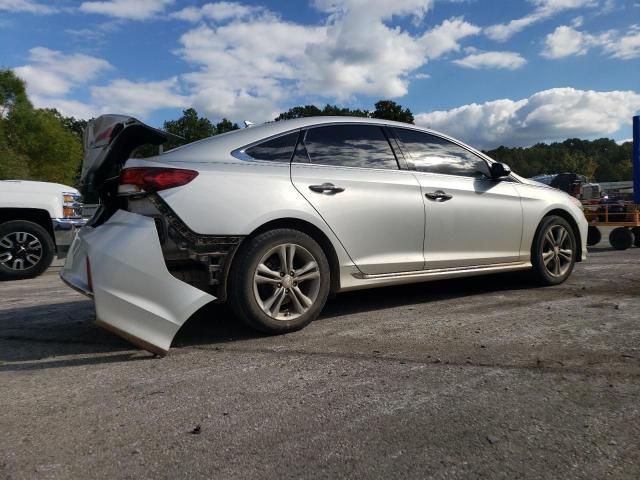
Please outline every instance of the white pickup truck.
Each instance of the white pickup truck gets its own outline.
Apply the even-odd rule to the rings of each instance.
[[[49,267],[55,255],[65,257],[77,229],[83,226],[81,197],[76,189],[60,184],[32,181],[10,180],[1,180],[0,185],[0,279],[19,279],[30,278],[40,275]]]

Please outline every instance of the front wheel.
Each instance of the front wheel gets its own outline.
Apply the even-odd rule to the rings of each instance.
[[[533,272],[536,279],[541,285],[556,285],[565,281],[570,275],[575,265],[577,249],[577,242],[572,228],[564,218],[557,216],[550,216],[543,219],[536,234],[532,247],[532,256]]]
[[[250,327],[268,333],[284,333],[298,330],[306,326],[318,316],[324,306],[329,292],[330,282],[330,270],[326,256],[318,243],[309,236],[299,231],[287,229],[278,229],[263,233],[247,241],[236,254],[237,261],[232,268],[229,285],[229,294],[230,304],[235,313]]]
[[[18,280],[36,277],[44,272],[51,265],[55,248],[51,235],[41,226],[29,221],[16,220],[6,222],[0,225],[0,278],[7,280]]]

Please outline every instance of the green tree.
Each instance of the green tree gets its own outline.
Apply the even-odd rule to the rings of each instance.
[[[8,118],[8,127],[10,131],[11,147],[15,152],[28,158],[29,174],[31,179],[69,184],[74,183],[77,167],[82,159],[82,146],[80,141],[74,133],[68,131],[56,116],[49,111],[40,109],[26,111],[14,111]]]
[[[29,109],[33,108],[26,94],[26,86],[25,82],[15,75],[13,71],[9,70],[0,70],[0,119],[6,119],[15,108],[20,109],[26,108]]]
[[[530,177],[541,174],[548,174],[568,172],[582,174],[592,181],[600,182],[611,181],[623,181],[632,179],[631,146],[630,141],[620,146],[612,139],[603,138],[594,140],[585,140],[572,138],[560,143],[545,144],[541,143],[525,148],[509,148],[502,146],[496,149],[486,152],[492,159],[509,164],[514,171],[523,176]]]
[[[414,117],[412,113],[408,108],[404,108],[395,102],[390,100],[381,100],[375,103],[375,108],[370,117],[413,124],[414,122]]]
[[[208,118],[200,117],[195,109],[190,108],[183,111],[183,116],[176,120],[165,121],[163,128],[170,133],[182,137],[182,141],[169,142],[165,145],[165,149],[170,149],[202,139],[207,138],[216,134],[216,128]]]
[[[83,137],[84,131],[89,121],[93,120],[93,118],[89,120],[77,119],[73,116],[69,117],[66,117],[61,114],[55,109],[46,109],[56,116],[66,129],[70,132],[74,134],[83,142]]]
[[[225,133],[231,131],[240,129],[239,128],[239,127],[236,123],[232,123],[229,119],[223,118],[220,122],[216,124],[215,129],[217,134]]]
[[[35,109],[27,98],[25,83],[10,70],[0,70],[0,178],[19,178],[72,184],[77,166],[82,160],[82,146],[79,138],[65,127],[58,113],[43,109]]]
[[[346,116],[369,117],[369,112],[365,110],[342,108],[335,105],[331,105],[327,104],[321,109],[314,105],[299,106],[291,108],[286,112],[280,113],[275,120],[278,121],[294,119],[299,118],[321,116]]]

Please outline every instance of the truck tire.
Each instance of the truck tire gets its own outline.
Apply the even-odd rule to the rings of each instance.
[[[634,237],[630,229],[623,227],[618,227],[611,231],[609,238],[610,243],[615,249],[620,250],[625,250],[631,247],[634,241]]]
[[[602,235],[598,227],[594,226],[589,226],[588,228],[587,245],[589,246],[593,246],[597,244],[601,241]]]
[[[634,246],[636,247],[640,247],[640,227],[635,227],[631,229],[634,235]]]
[[[15,220],[0,224],[0,279],[7,280],[18,280],[36,277],[44,272],[50,265],[53,259],[55,245],[50,233],[37,223],[21,220]]]

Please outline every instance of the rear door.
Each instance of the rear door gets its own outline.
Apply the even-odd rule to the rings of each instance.
[[[379,125],[353,124],[316,126],[304,132],[296,150],[292,164],[291,172],[294,185],[323,218],[336,235],[358,268],[365,274],[380,274],[419,270],[423,269],[424,207],[419,184],[412,172],[400,169],[384,130]]]
[[[456,268],[515,262],[519,261],[523,219],[520,196],[510,180],[494,180],[489,178],[488,164],[484,159],[467,149],[444,138],[416,130],[395,128],[400,144],[421,186],[426,208],[424,254],[427,269]]]

